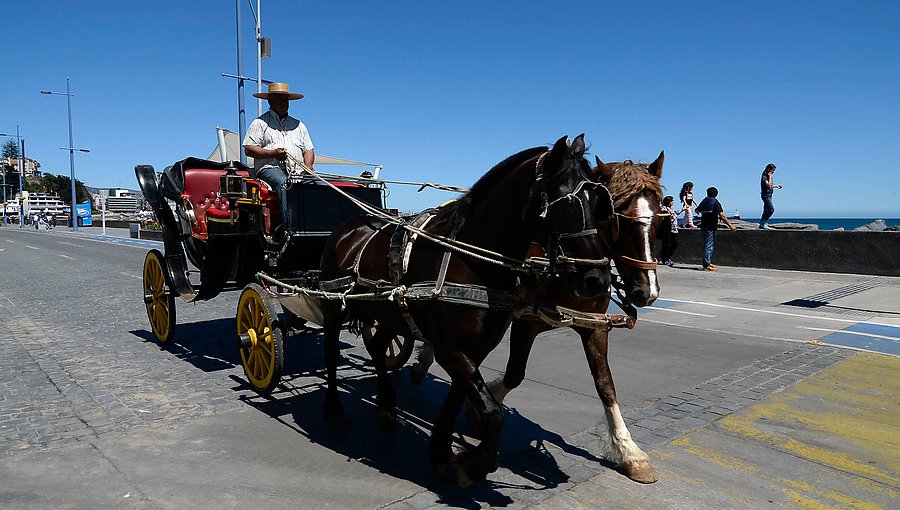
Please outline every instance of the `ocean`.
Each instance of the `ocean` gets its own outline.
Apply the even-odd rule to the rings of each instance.
[[[772,224],[785,223],[817,224],[820,230],[833,230],[841,227],[848,230],[868,224],[878,219],[883,219],[887,226],[900,225],[900,218],[784,218],[775,216],[768,221]],[[742,220],[750,222],[758,222],[760,218],[747,218],[741,217]]]

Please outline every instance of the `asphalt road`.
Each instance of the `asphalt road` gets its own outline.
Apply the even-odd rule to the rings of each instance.
[[[258,397],[246,386],[233,337],[237,291],[195,305],[178,301],[178,324],[173,344],[162,350],[152,339],[142,299],[141,270],[150,243],[111,238],[100,240],[61,231],[39,232],[0,228],[0,360],[0,508],[225,508],[245,506],[302,508],[561,507],[589,507],[598,496],[597,481],[627,488],[628,498],[621,506],[639,508],[651,500],[668,507],[711,507],[731,500],[712,489],[685,491],[674,500],[667,499],[674,475],[666,480],[666,448],[693,451],[682,442],[732,417],[855,355],[856,351],[818,344],[848,327],[876,323],[888,328],[900,326],[899,279],[739,270],[708,274],[685,268],[660,268],[663,301],[643,314],[636,330],[613,333],[610,359],[621,403],[636,441],[663,465],[661,483],[641,487],[611,470],[594,433],[602,413],[577,336],[565,329],[542,335],[535,348],[525,384],[508,397],[500,471],[466,492],[437,481],[426,459],[427,431],[449,386],[439,368],[419,387],[408,383],[405,369],[395,376],[402,424],[390,434],[377,429],[373,404],[374,378],[356,338],[344,333],[343,400],[351,424],[347,430],[330,430],[321,419],[323,361],[320,336],[311,331],[286,340],[286,378],[270,399]],[[784,306],[786,301],[855,286],[863,289],[839,296],[846,305],[811,309]],[[754,507],[799,503],[788,492],[771,488],[758,500],[737,506]],[[862,495],[878,503],[896,497],[896,466],[887,466],[887,479],[871,475],[889,498]],[[507,359],[505,341],[484,365],[485,377],[491,380]],[[881,341],[873,350],[891,351],[898,335],[892,331],[860,337]],[[754,495],[754,477],[732,482]],[[895,394],[887,418],[897,418]],[[891,367],[897,358],[877,355]],[[757,463],[779,462],[759,454]],[[849,482],[836,475],[835,487]],[[898,452],[894,438],[887,453]]]

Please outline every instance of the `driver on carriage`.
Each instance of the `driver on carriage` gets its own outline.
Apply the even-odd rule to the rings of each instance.
[[[289,101],[304,98],[302,94],[290,92],[288,83],[275,82],[268,85],[268,92],[252,94],[268,101],[270,109],[251,123],[243,142],[246,155],[254,159],[254,168],[250,175],[269,184],[279,197],[285,229],[290,231],[286,181],[288,173],[289,158],[302,162],[312,170],[315,158],[314,147],[307,129],[303,122],[288,115]]]

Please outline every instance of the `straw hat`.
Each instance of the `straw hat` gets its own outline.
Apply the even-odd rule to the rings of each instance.
[[[254,93],[252,96],[263,99],[268,99],[269,95],[278,94],[287,95],[290,100],[300,99],[304,97],[304,95],[299,93],[292,93],[289,91],[289,87],[287,83],[279,82],[275,82],[268,84],[268,93]]]

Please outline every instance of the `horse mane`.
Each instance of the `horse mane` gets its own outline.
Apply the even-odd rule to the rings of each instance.
[[[451,237],[455,237],[465,225],[473,203],[478,201],[513,169],[517,168],[525,162],[547,151],[547,147],[535,147],[522,151],[507,158],[496,165],[479,179],[465,194],[455,201],[438,209],[438,214],[435,220],[435,226]]]
[[[649,164],[643,163],[633,163],[630,159],[623,162],[610,164],[614,171],[607,187],[617,208],[631,200],[635,196],[649,189],[660,199],[662,198],[663,188],[658,179],[654,178],[648,171]]]

